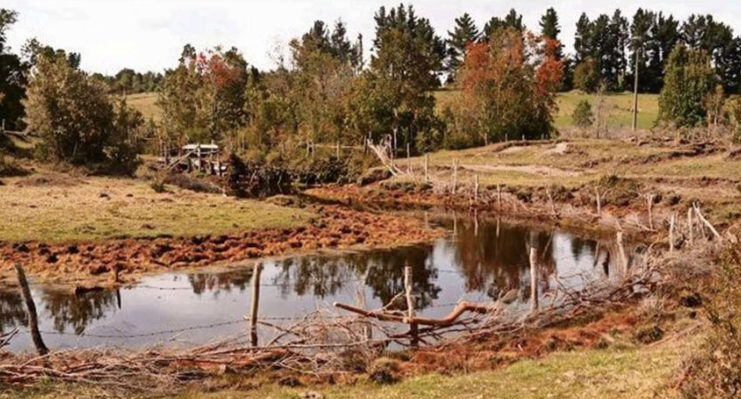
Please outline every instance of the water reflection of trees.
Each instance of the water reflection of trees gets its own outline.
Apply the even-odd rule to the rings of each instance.
[[[253,272],[252,268],[245,269],[232,271],[221,273],[194,273],[188,275],[188,279],[194,293],[199,295],[207,291],[213,291],[216,297],[222,290],[228,292],[235,288],[244,291],[251,281]]]
[[[300,296],[309,294],[320,298],[336,294],[345,288],[361,285],[370,287],[374,297],[385,303],[389,302],[394,296],[404,290],[404,266],[412,267],[413,288],[417,298],[416,306],[421,309],[429,305],[438,295],[440,288],[432,282],[437,278],[436,268],[430,263],[432,247],[426,246],[347,254],[335,257],[305,257],[285,259],[275,265],[281,270],[272,282],[280,287],[283,297],[293,293]]]
[[[117,291],[96,291],[78,295],[66,291],[51,289],[41,289],[41,296],[35,295],[37,308],[42,310],[40,317],[51,319],[55,330],[62,332],[71,327],[76,334],[82,334],[90,323],[105,316],[109,311],[115,309],[117,301]],[[26,308],[21,295],[17,289],[3,289],[0,293],[0,331],[27,324]]]
[[[53,321],[54,329],[60,332],[65,331],[67,327],[72,327],[75,333],[79,335],[83,333],[88,325],[95,320],[103,318],[109,311],[113,311],[117,306],[118,300],[117,296],[119,293],[115,290],[106,290],[94,291],[79,295],[58,290],[43,291],[41,302],[44,308],[49,314]]]
[[[0,333],[4,333],[11,330],[16,327],[27,324],[26,309],[21,295],[17,287],[3,287],[0,291]]]

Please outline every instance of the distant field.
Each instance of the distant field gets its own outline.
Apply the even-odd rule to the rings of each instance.
[[[611,93],[606,96],[607,103],[612,107],[610,113],[610,126],[614,128],[631,128],[632,116],[630,111],[632,102],[632,94],[628,92],[622,93]],[[557,128],[573,127],[573,121],[571,116],[577,104],[582,100],[586,100],[593,104],[595,100],[594,95],[573,91],[565,93],[559,93],[557,97],[558,111],[555,117],[555,124]],[[157,93],[141,93],[126,96],[128,104],[142,113],[147,121],[152,118],[155,122],[161,121],[161,110],[156,106]],[[658,94],[639,94],[639,104],[638,129],[650,129],[654,124],[658,114]],[[446,105],[453,103],[458,92],[451,90],[441,90],[435,92],[438,110],[442,110]]]
[[[161,121],[161,109],[156,105],[157,93],[150,92],[148,93],[143,93],[128,95],[126,96],[127,104],[133,108],[139,110],[147,121],[151,118],[156,122]]]
[[[631,107],[633,98],[631,93],[630,92],[606,94],[606,102],[611,106],[610,117],[610,126],[614,128],[630,128],[632,121]],[[557,128],[573,127],[573,121],[571,116],[577,104],[584,99],[594,105],[596,96],[575,91],[564,93],[557,94],[558,112],[555,117],[555,124]],[[658,114],[658,94],[639,94],[638,129],[648,129],[653,126]],[[453,103],[458,92],[451,90],[443,90],[435,92],[438,110],[442,110],[447,104]]]

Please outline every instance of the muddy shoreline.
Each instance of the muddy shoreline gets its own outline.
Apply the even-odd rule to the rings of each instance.
[[[326,249],[355,249],[400,246],[429,242],[446,234],[443,229],[427,228],[418,220],[409,217],[358,211],[335,205],[313,205],[308,207],[319,215],[305,225],[292,228],[249,230],[237,234],[207,235],[188,237],[165,237],[146,239],[117,239],[93,242],[55,243],[30,242],[0,243],[0,279],[13,279],[12,268],[18,262],[38,281],[64,283],[90,281],[118,283],[127,282],[144,273],[199,267],[276,256],[304,253]]]

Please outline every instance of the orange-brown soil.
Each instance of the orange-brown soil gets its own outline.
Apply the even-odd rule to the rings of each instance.
[[[0,243],[0,274],[8,274],[17,262],[28,272],[43,279],[62,281],[82,280],[96,276],[103,277],[150,272],[185,267],[200,266],[323,249],[364,248],[406,245],[430,241],[445,234],[443,230],[424,228],[420,222],[408,217],[357,211],[338,206],[317,206],[313,209],[319,216],[306,225],[293,228],[253,230],[239,234],[165,238],[111,240],[100,242],[80,242],[68,244],[49,244],[37,242],[9,243]]]

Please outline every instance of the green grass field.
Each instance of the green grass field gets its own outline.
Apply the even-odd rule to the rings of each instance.
[[[160,108],[156,105],[157,93],[153,92],[147,93],[139,93],[126,96],[127,104],[133,108],[139,110],[147,121],[151,119],[157,122],[161,121],[162,114]]]
[[[630,128],[632,120],[631,109],[633,98],[630,92],[606,94],[606,99],[609,109],[609,126],[613,128]],[[555,117],[555,124],[557,128],[564,128],[573,127],[573,121],[571,116],[577,104],[582,100],[586,100],[593,104],[596,96],[575,91],[557,94],[558,111]],[[157,93],[141,93],[127,96],[128,104],[141,112],[148,121],[151,117],[155,122],[161,121],[161,110],[156,106]],[[639,94],[639,104],[638,129],[648,129],[653,126],[658,114],[658,94]],[[441,90],[435,92],[438,110],[442,110],[445,106],[454,102],[458,92],[451,90]]]
[[[314,215],[309,211],[250,200],[238,200],[233,197],[192,192],[168,185],[167,192],[157,193],[144,181],[103,177],[74,177],[62,174],[51,173],[4,179],[5,185],[0,186],[0,207],[2,214],[0,221],[0,236],[5,242],[36,240],[49,243],[56,242],[92,241],[123,237],[191,236],[202,234],[226,234],[237,231],[256,229],[293,227],[305,223]]]
[[[605,96],[609,111],[609,126],[613,128],[630,128],[632,121],[631,109],[633,98],[632,93],[624,92],[622,93],[610,93]],[[587,100],[594,106],[596,96],[576,91],[557,94],[558,111],[555,117],[555,124],[557,128],[564,128],[573,127],[572,114],[577,104],[583,100]],[[653,126],[658,114],[658,94],[639,94],[639,100],[638,129],[648,129]],[[459,92],[452,90],[440,90],[435,93],[438,110],[442,110],[445,106],[454,103]]]

